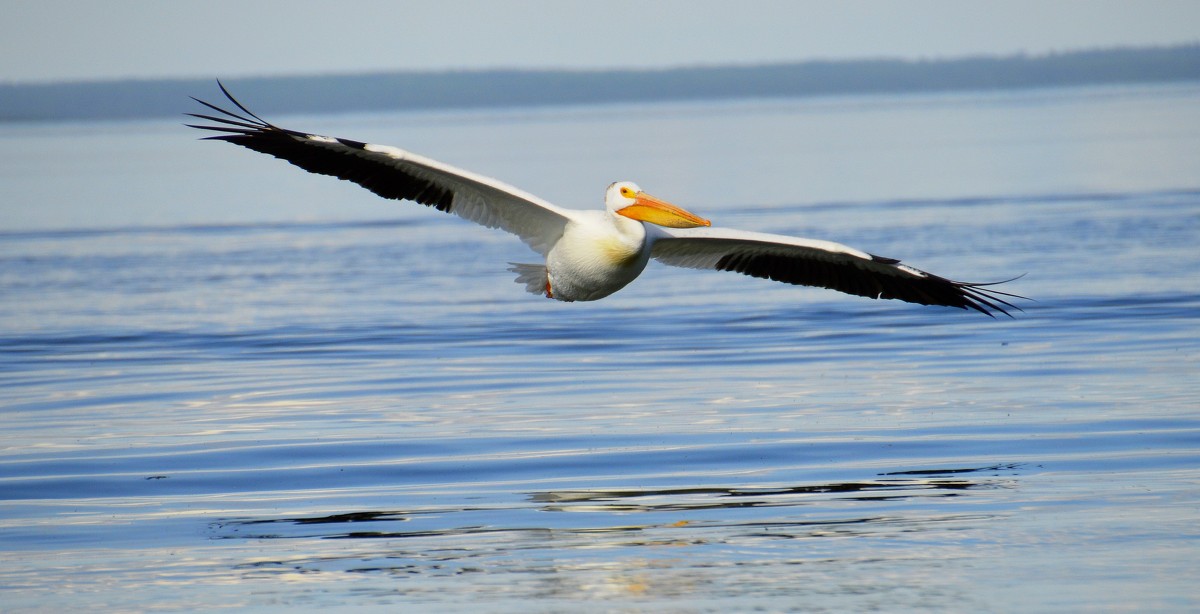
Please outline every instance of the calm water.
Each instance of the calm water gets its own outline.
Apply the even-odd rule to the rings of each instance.
[[[174,122],[0,127],[0,499],[0,588],[7,611],[379,608],[435,610],[532,611],[1190,610],[1200,605],[1200,116],[1200,86],[408,115],[280,118],[285,125],[408,147],[505,179],[564,204],[595,207],[610,180],[631,179],[724,225],[836,240],[952,277],[982,282],[1027,273],[1008,288],[1033,298],[1014,319],[854,298],[731,275],[651,267],[640,281],[598,304],[562,304],[527,295],[504,268],[531,256],[517,240],[410,204],[381,202],[361,190],[225,144],[203,143]]]

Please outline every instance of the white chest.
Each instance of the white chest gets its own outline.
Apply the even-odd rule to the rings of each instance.
[[[607,218],[590,218],[585,222],[568,224],[562,237],[547,256],[547,267],[554,297],[567,301],[599,299],[609,295],[625,286],[638,276],[648,263],[649,251],[646,247],[645,231],[640,222],[621,219],[615,223]]]

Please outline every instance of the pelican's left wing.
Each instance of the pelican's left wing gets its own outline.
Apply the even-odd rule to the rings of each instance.
[[[226,141],[283,159],[309,172],[333,176],[356,183],[384,198],[414,201],[492,228],[499,228],[517,235],[532,248],[544,255],[559,239],[568,220],[575,214],[507,184],[397,148],[311,134],[281,128],[263,120],[243,106],[218,81],[221,91],[246,117],[198,99],[192,99],[223,115],[217,116],[188,113],[193,117],[214,122],[219,125],[188,125],[191,127],[223,133],[207,138]]]
[[[875,299],[894,299],[926,305],[938,305],[973,309],[990,316],[993,310],[1010,316],[1006,308],[1021,310],[1002,297],[1024,298],[984,287],[992,284],[965,283],[944,278],[901,264],[898,260],[877,256],[834,242],[720,228],[698,228],[680,229],[656,227],[651,256],[662,263],[682,267],[731,271],[792,284],[821,287]]]

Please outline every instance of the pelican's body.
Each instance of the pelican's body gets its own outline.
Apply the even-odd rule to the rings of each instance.
[[[223,133],[214,137],[282,158],[306,170],[352,181],[385,198],[412,200],[490,227],[511,231],[545,259],[543,264],[514,264],[512,269],[529,291],[562,301],[593,301],[611,295],[639,277],[651,258],[676,266],[733,271],[793,284],[819,286],[870,298],[892,298],[920,304],[971,308],[991,316],[989,309],[1008,314],[1004,307],[1015,307],[1000,297],[1013,295],[932,275],[900,263],[832,242],[712,227],[709,221],[645,193],[633,182],[615,182],[606,189],[604,211],[564,209],[502,182],[438,162],[398,148],[286,130],[265,122],[242,106],[221,86],[228,99],[250,117],[242,116],[199,100],[225,117],[190,114],[220,124],[192,126]]]
[[[588,301],[603,298],[621,289],[638,277],[648,264],[650,252],[646,239],[647,234],[643,223],[607,211],[601,212],[588,211],[577,214],[578,220],[568,221],[563,234],[546,256],[547,293],[550,297],[566,301]]]
[[[656,219],[661,223],[682,227],[708,226],[709,222],[648,195],[632,182],[616,182],[606,190],[605,211],[569,211],[561,235],[545,255],[545,292],[548,297],[566,301],[588,301],[603,298],[623,288],[639,276],[649,262],[654,237],[643,220]],[[514,272],[536,274],[538,265],[514,265]],[[530,291],[537,292],[539,287],[526,282]]]

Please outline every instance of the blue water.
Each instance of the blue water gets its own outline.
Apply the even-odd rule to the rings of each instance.
[[[222,143],[202,143],[176,123],[0,126],[0,485],[0,584],[6,611],[378,608],[450,611],[855,611],[868,610],[973,611],[1190,610],[1200,600],[1200,249],[1200,87],[1171,87],[393,115],[273,118],[286,125],[403,146],[505,179],[569,206],[596,206],[608,181],[625,178],[728,226],[835,240],[951,277],[982,282],[1026,274],[1006,287],[1029,298],[1014,319],[838,295],[742,277],[653,266],[632,286],[596,304],[561,304],[524,293],[505,263],[532,259],[517,240],[414,205],[381,201],[355,188]]]

